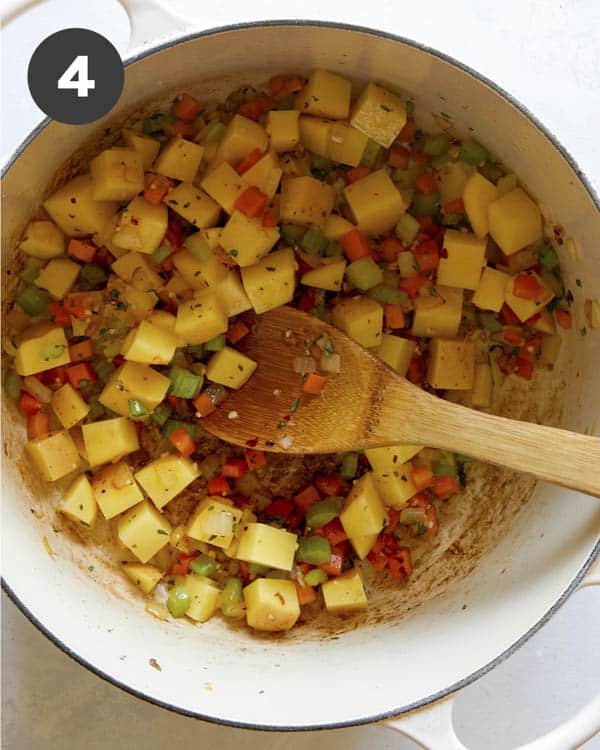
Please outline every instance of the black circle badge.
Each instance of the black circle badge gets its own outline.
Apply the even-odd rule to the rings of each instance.
[[[118,51],[105,37],[91,30],[80,28],[70,28],[55,33],[45,39],[34,52],[28,67],[28,83],[31,94],[37,105],[51,118],[65,124],[83,124],[93,122],[111,110],[121,94],[124,81],[124,67]]]

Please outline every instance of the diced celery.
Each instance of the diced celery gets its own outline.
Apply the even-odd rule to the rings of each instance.
[[[94,290],[102,288],[106,285],[108,278],[108,273],[103,267],[97,264],[89,263],[83,265],[79,273],[78,280],[79,287],[83,290]]]
[[[433,463],[433,471],[436,476],[457,476],[457,467],[454,453],[443,451],[438,460]]]
[[[479,312],[479,321],[482,327],[492,333],[502,331],[503,327],[499,320],[491,313],[487,312]]]
[[[346,270],[346,277],[349,283],[354,287],[362,291],[365,291],[382,283],[383,279],[382,270],[371,257],[363,257],[349,265]]]
[[[15,400],[18,399],[21,393],[21,386],[22,380],[15,370],[10,369],[6,371],[4,379],[4,387],[5,391],[9,397]]]
[[[94,357],[91,362],[92,368],[98,377],[103,383],[107,383],[114,371],[114,366],[104,357]]]
[[[154,410],[151,415],[152,419],[160,426],[162,427],[166,422],[169,418],[172,412],[171,407],[167,404],[163,402],[158,405]]]
[[[392,180],[399,189],[409,189],[413,188],[416,179],[425,171],[423,167],[416,165],[405,169],[395,168],[392,172]]]
[[[214,351],[212,352],[220,351],[224,348],[226,341],[226,334],[219,334],[205,343],[204,347],[206,351]]]
[[[16,298],[16,303],[22,308],[24,312],[31,316],[39,316],[48,313],[48,306],[51,300],[48,292],[35,286],[27,286]]]
[[[296,557],[298,561],[316,565],[330,562],[331,556],[331,547],[329,541],[323,537],[317,536],[307,536],[305,537],[300,537],[298,541],[298,549],[296,553]]]
[[[293,247],[299,245],[304,235],[307,231],[305,227],[288,224],[281,225],[280,234],[282,239],[289,245]]]
[[[539,258],[541,264],[546,270],[551,272],[558,268],[560,264],[558,256],[554,248],[550,245],[546,243],[541,243],[533,249]]]
[[[398,238],[403,241],[407,245],[409,245],[413,242],[420,230],[420,224],[414,217],[407,213],[404,213],[398,221],[395,228],[395,232]]]
[[[388,284],[383,283],[374,287],[368,291],[368,296],[385,303],[404,305],[408,302],[408,296],[406,292]]]
[[[317,502],[306,510],[306,524],[312,528],[321,528],[338,516],[341,509],[341,499],[337,498],[328,498],[328,499]]]
[[[488,153],[487,149],[474,139],[467,139],[462,142],[459,153],[459,158],[460,160],[472,165],[478,165],[484,163],[488,158]]]
[[[243,598],[243,585],[241,579],[237,578],[229,578],[226,582],[223,591],[221,592],[220,605],[223,615],[231,618],[240,619],[244,617]]]
[[[480,173],[487,179],[495,184],[500,177],[504,176],[505,172],[499,164],[487,161],[479,167]]]
[[[169,246],[160,246],[150,257],[151,261],[156,264],[160,264],[171,254],[172,250]]]
[[[414,196],[411,208],[413,212],[417,217],[428,216],[434,216],[438,210],[440,202],[440,195],[437,191],[429,195],[425,195],[417,191]]]
[[[433,157],[430,162],[430,166],[435,170],[441,170],[445,165],[449,163],[451,159],[448,153],[437,156]]]
[[[203,375],[197,374],[186,369],[175,366],[169,370],[169,377],[172,384],[169,390],[170,395],[188,399],[197,397],[203,382]]]
[[[204,344],[197,345],[191,345],[184,347],[185,353],[197,359],[201,359],[204,355]]]
[[[361,164],[368,167],[374,167],[379,161],[384,149],[377,142],[370,138],[369,139],[365,147],[361,160]]]
[[[184,585],[173,586],[168,595],[167,606],[173,617],[180,617],[184,616],[191,606],[191,599],[189,594]]]
[[[310,253],[315,253],[322,256],[328,244],[328,240],[322,232],[314,228],[309,228],[300,241],[300,247]]]
[[[435,157],[443,155],[448,151],[449,145],[449,139],[446,133],[438,133],[440,134],[427,135],[423,140],[422,150],[424,154]]]
[[[220,141],[223,137],[226,131],[226,125],[219,121],[210,124],[207,129],[205,136],[205,140],[208,142],[213,142]]]
[[[350,480],[355,478],[358,470],[358,466],[359,454],[356,452],[346,452],[342,458],[342,463],[340,471],[342,478]]]
[[[39,274],[44,264],[43,260],[35,258],[29,258],[19,275],[22,280],[29,284],[33,283]]]
[[[335,240],[330,240],[325,248],[324,253],[325,257],[335,257],[343,255],[343,250],[339,242]]]
[[[313,587],[317,586],[323,583],[329,579],[325,571],[319,568],[314,568],[307,573],[304,577],[304,581],[306,585]]]
[[[191,570],[198,575],[208,577],[212,576],[217,572],[218,566],[217,561],[212,557],[206,554],[201,554],[191,561],[190,566]]]
[[[194,257],[201,261],[205,261],[211,257],[212,252],[206,239],[203,238],[201,232],[197,232],[190,235],[185,239],[184,244],[185,249],[189,251]]]

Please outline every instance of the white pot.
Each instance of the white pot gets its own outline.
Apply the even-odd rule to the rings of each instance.
[[[539,485],[520,517],[471,575],[448,585],[444,594],[421,605],[408,617],[346,632],[338,638],[261,638],[214,620],[198,628],[183,622],[162,623],[145,613],[143,603],[113,582],[111,571],[94,559],[93,575],[87,569],[94,552],[53,531],[52,497],[30,474],[22,459],[23,428],[13,409],[4,409],[3,502],[4,578],[7,591],[28,617],[60,647],[90,669],[132,693],[183,714],[244,727],[279,729],[314,729],[388,720],[447,696],[477,678],[513,652],[543,624],[578,585],[598,553],[599,508],[597,500],[551,486]],[[418,111],[448,111],[459,126],[469,127],[509,165],[514,165],[528,190],[545,206],[550,206],[580,250],[580,260],[561,254],[568,285],[574,292],[577,327],[583,326],[583,291],[574,284],[575,277],[585,279],[585,296],[600,297],[600,218],[598,202],[584,176],[557,142],[518,104],[492,84],[456,62],[412,42],[370,30],[307,22],[246,25],[199,33],[144,50],[128,61],[123,94],[110,118],[77,128],[46,122],[25,139],[3,176],[3,268],[10,270],[12,246],[56,172],[74,150],[140,104],[192,87],[219,97],[248,80],[259,81],[280,70],[306,71],[321,66],[357,79],[387,80],[416,96]],[[600,338],[597,332],[581,338],[574,331],[566,340],[561,396],[565,427],[583,432],[600,412]],[[567,748],[597,728],[592,708],[542,746]],[[398,726],[440,748],[461,747],[436,721],[434,732],[418,717]],[[138,40],[149,38],[156,30],[147,14],[137,28]],[[43,537],[57,555],[50,558]],[[31,507],[45,513],[41,519],[32,514]],[[138,3],[143,17],[150,4]]]

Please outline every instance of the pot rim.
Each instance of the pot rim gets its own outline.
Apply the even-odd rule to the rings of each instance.
[[[339,722],[324,723],[315,725],[281,725],[234,721],[189,710],[159,699],[132,687],[107,673],[77,653],[44,625],[17,596],[3,576],[1,580],[2,589],[21,612],[34,626],[65,654],[97,676],[135,697],[177,714],[224,726],[261,731],[312,731],[338,729],[392,720],[441,700],[474,682],[516,652],[555,614],[575,591],[600,553],[600,538],[591,553],[575,577],[548,611],[527,631],[510,646],[482,667],[447,687],[406,705],[380,713]],[[341,22],[300,19],[282,19],[243,22],[221,26],[173,37],[128,56],[124,61],[125,68],[151,55],[182,43],[231,31],[282,26],[297,27],[320,27],[363,33],[401,43],[436,57],[485,84],[518,110],[545,136],[573,170],[600,213],[600,196],[574,158],[553,133],[547,129],[537,117],[517,99],[489,78],[451,56],[427,45],[403,36],[365,26]],[[39,134],[53,121],[46,116],[17,147],[2,167],[0,174],[3,178],[15,162]]]

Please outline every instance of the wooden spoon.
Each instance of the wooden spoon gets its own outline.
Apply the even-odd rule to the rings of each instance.
[[[342,452],[403,443],[446,449],[537,476],[542,479],[600,497],[600,439],[540,425],[512,420],[463,407],[429,394],[398,375],[374,355],[337,329],[312,316],[288,307],[281,307],[259,317],[251,333],[239,348],[258,363],[257,370],[247,384],[237,391],[233,391],[220,409],[201,421],[208,432],[230,443],[269,451],[301,454]],[[303,357],[320,334],[325,334],[341,358],[341,372],[328,375],[323,391],[317,396],[302,394],[301,376],[293,371],[295,358]]]

